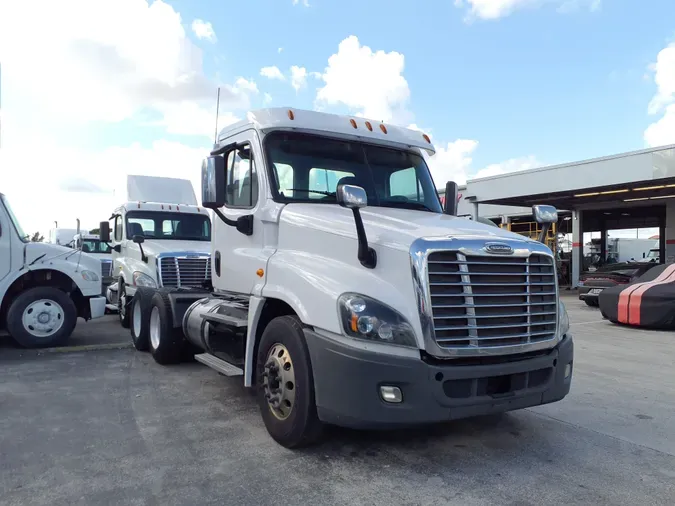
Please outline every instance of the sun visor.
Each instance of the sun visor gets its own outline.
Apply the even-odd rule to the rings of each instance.
[[[198,204],[192,183],[187,179],[134,175],[127,175],[127,201],[151,202],[190,205],[198,206]]]

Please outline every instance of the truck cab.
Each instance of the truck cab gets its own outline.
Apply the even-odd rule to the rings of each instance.
[[[93,234],[86,232],[81,232],[73,235],[72,247],[90,255],[99,260],[101,264],[102,290],[102,295],[105,296],[108,286],[113,282],[112,271],[112,249],[109,243],[103,242],[98,234]]]
[[[147,305],[139,307],[140,330],[131,332],[136,349],[150,351],[158,364],[175,363],[186,353],[226,376],[243,375],[244,385],[255,389],[265,427],[277,442],[292,449],[315,441],[325,423],[364,429],[401,427],[523,408],[560,400],[568,394],[572,379],[573,343],[565,306],[559,301],[555,261],[551,250],[541,242],[486,224],[457,217],[457,185],[448,181],[444,207],[422,153],[435,154],[429,137],[420,132],[361,118],[294,109],[275,108],[250,112],[245,120],[223,130],[202,166],[202,204],[215,212],[211,248],[212,290],[192,293],[161,289],[146,295]],[[535,219],[547,227],[558,220],[555,207],[534,206]]]
[[[80,317],[86,320],[103,316],[105,309],[105,298],[101,296],[100,264],[98,260],[79,251],[59,245],[47,243],[30,242],[13,213],[6,197],[0,193],[0,328],[8,331],[10,335],[19,345],[30,348],[50,347],[66,343]]]
[[[211,280],[210,255],[211,226],[209,210],[198,205],[190,180],[160,177],[128,176],[128,200],[114,210],[109,221],[101,225],[107,229],[103,240],[108,240],[111,248],[112,268],[111,278],[114,282],[107,290],[108,303],[117,309],[121,325],[129,327],[128,307],[138,287],[202,287]]]

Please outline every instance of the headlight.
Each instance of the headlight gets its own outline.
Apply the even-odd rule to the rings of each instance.
[[[136,270],[133,274],[133,282],[134,286],[148,287],[155,288],[158,286],[155,280],[146,274]]]
[[[558,301],[559,322],[560,336],[562,336],[569,332],[570,328],[570,324],[569,317],[564,304],[562,301]]]
[[[99,280],[99,278],[98,274],[92,271],[88,270],[84,270],[80,272],[82,277],[85,281],[95,282]]]
[[[338,300],[338,309],[344,332],[347,336],[368,341],[390,344],[416,348],[417,344],[412,327],[397,311],[371,298],[362,295],[351,293],[347,293],[340,296]]]

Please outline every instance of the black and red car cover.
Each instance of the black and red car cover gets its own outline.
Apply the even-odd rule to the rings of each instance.
[[[613,322],[639,327],[669,329],[675,328],[675,263],[656,266],[629,284],[605,289],[599,294],[599,307],[603,316]]]

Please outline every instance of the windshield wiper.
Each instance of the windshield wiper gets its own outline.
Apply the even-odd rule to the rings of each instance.
[[[427,211],[434,212],[433,210],[423,203],[419,202],[388,201],[384,200],[380,201],[380,205],[384,207],[404,208],[416,210],[423,210]]]
[[[285,189],[284,191],[295,191],[313,193],[334,197],[336,197],[336,192],[331,192],[323,191],[308,189],[298,189],[293,188],[289,189]]]

